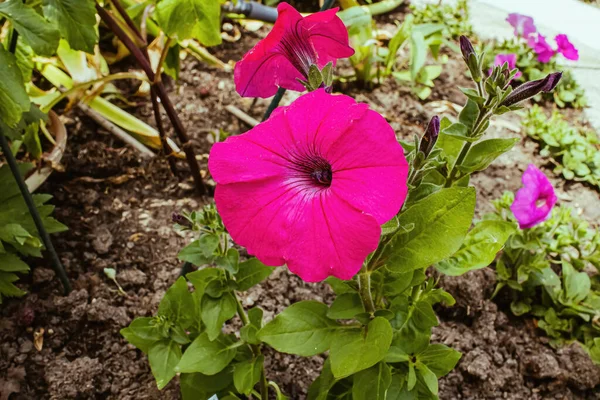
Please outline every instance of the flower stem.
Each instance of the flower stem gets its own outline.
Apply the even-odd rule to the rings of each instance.
[[[370,272],[360,272],[358,276],[359,294],[364,307],[367,312],[371,314],[375,312],[375,306],[372,297],[371,291],[371,287]]]
[[[48,233],[45,228],[41,217],[35,204],[31,194],[28,189],[20,173],[17,163],[2,129],[0,127],[0,146],[15,180],[19,188],[42,241],[46,249],[50,253],[52,266],[62,283],[65,295],[72,291],[68,278],[54,247]]]
[[[278,106],[286,91],[286,89],[280,87],[269,105],[267,110],[264,115],[262,121],[266,121],[270,116],[272,113]]]

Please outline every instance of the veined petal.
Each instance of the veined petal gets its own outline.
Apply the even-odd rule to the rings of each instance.
[[[323,191],[304,202],[302,210],[287,228],[292,239],[285,250],[284,257],[290,270],[308,282],[318,282],[329,276],[334,276],[344,280],[351,279],[360,269],[367,255],[377,248],[381,231],[379,224],[373,217],[360,211],[332,192]]]
[[[345,58],[354,55],[354,50],[349,45],[348,31],[341,19],[336,14],[339,9],[336,8],[312,14],[306,17],[301,23],[308,32],[311,41],[318,55],[318,63],[319,67],[324,67],[329,61],[335,63],[338,58]]]
[[[374,111],[368,110],[362,118],[354,122],[351,127],[330,146],[326,153],[326,158],[331,162],[333,175],[331,190],[354,206],[374,216],[378,223],[383,224],[397,214],[405,200],[407,193],[407,187],[408,165],[402,148],[396,138],[394,131],[384,118]]]

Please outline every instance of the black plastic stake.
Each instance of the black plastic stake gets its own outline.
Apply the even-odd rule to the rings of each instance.
[[[51,256],[52,267],[62,283],[65,295],[71,292],[72,289],[65,271],[54,248],[48,233],[45,228],[42,220],[31,195],[21,175],[15,158],[11,150],[3,131],[0,128],[0,145],[6,159],[17,184],[25,201],[31,216],[35,224],[44,245]]]

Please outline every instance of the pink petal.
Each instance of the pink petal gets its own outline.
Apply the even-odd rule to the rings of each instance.
[[[335,63],[338,58],[345,58],[353,55],[354,51],[349,45],[349,38],[347,29],[341,19],[336,14],[339,8],[335,8],[325,11],[312,14],[306,17],[302,22],[303,26],[309,33],[310,39],[318,55],[318,63],[319,67],[324,67],[329,61]]]
[[[322,191],[304,204],[304,209],[302,213],[298,213],[298,218],[290,222],[288,227],[290,236],[294,238],[287,248],[284,256],[290,271],[297,274],[304,280],[308,282],[315,282],[320,281],[331,275],[345,280],[350,279],[359,271],[366,256],[377,248],[381,231],[379,224],[373,217],[356,209],[331,191]]]
[[[536,27],[535,27],[533,18],[528,16],[516,13],[512,13],[508,15],[506,20],[514,29],[514,36],[521,36],[526,38],[533,34],[537,31]]]
[[[558,34],[555,38],[558,47],[558,51],[566,58],[570,60],[577,61],[579,58],[578,50],[575,47],[568,39],[567,35],[563,34]]]
[[[354,206],[374,216],[378,223],[383,224],[389,220],[398,213],[407,195],[407,185],[408,167],[403,150],[396,138],[394,131],[384,118],[374,111],[368,110],[362,118],[354,122],[346,131],[327,151],[326,157],[331,161],[332,165],[333,176],[331,189],[344,199]]]
[[[213,178],[217,183],[222,184],[260,180],[265,178],[285,175],[288,162],[286,156],[290,142],[282,142],[280,138],[271,134],[271,131],[276,130],[283,133],[288,130],[288,126],[277,118],[270,118],[243,135],[237,136],[231,136],[223,142],[213,144],[210,153],[208,167]]]
[[[535,165],[530,164],[523,175],[522,180],[524,186],[516,193],[514,201],[510,208],[519,223],[520,228],[525,229],[530,228],[548,219],[557,200],[554,189],[552,185],[545,175]]]
[[[234,70],[234,80],[237,92],[243,97],[259,97],[266,98],[274,95],[279,87],[303,92],[304,88],[295,78],[303,79],[303,75],[292,65],[290,61],[279,52],[278,47],[282,38],[289,27],[295,26],[302,20],[302,16],[292,7],[286,3],[281,3],[278,8],[278,17],[270,33],[244,56],[242,60],[237,63]]]

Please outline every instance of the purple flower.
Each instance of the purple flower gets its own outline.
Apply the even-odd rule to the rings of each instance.
[[[551,211],[557,200],[553,186],[545,175],[535,165],[530,164],[522,177],[523,186],[516,194],[515,199],[510,208],[517,220],[521,229],[525,229],[530,228],[546,220],[550,215]]]
[[[519,86],[511,92],[500,105],[508,107],[535,96],[540,93],[553,91],[560,81],[562,77],[562,72],[554,72],[541,79],[527,82]]]
[[[539,34],[538,33],[537,37],[531,36],[528,40],[529,45],[534,51],[538,56],[538,61],[542,63],[548,63],[556,53],[556,50],[548,43],[543,35]]]
[[[440,119],[436,114],[430,121],[422,138],[420,143],[419,150],[423,152],[427,156],[429,155],[435,144],[438,138],[440,130]]]
[[[508,53],[510,54],[497,54],[494,60],[494,66],[500,66],[504,64],[505,62],[508,63],[508,66],[510,70],[515,69],[516,67],[517,55],[513,53]],[[519,71],[514,77],[514,78],[518,78],[522,76],[522,73]],[[489,73],[490,76],[493,70],[494,69],[490,68]]]
[[[568,39],[567,35],[563,34],[558,34],[555,38],[558,48],[558,52],[562,54],[566,58],[570,60],[577,61],[579,58],[578,50],[575,47]]]
[[[533,18],[528,16],[516,13],[512,13],[508,15],[506,21],[514,28],[514,32],[515,36],[521,36],[526,38],[533,34],[537,32],[534,22]]]

